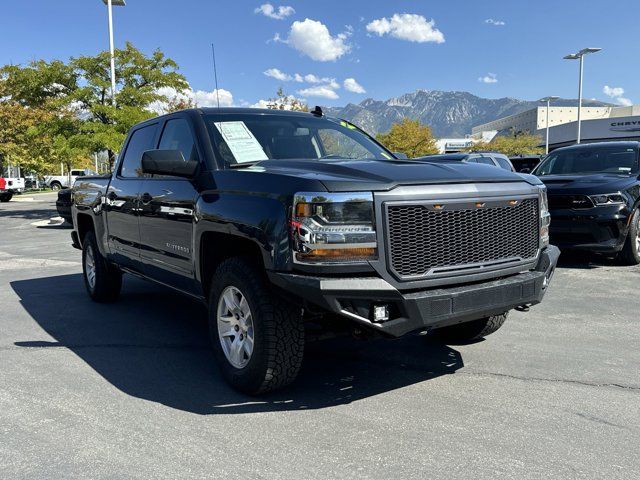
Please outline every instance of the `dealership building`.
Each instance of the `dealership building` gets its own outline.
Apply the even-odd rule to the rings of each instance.
[[[581,113],[581,142],[585,143],[590,142],[614,140],[640,140],[640,104],[630,106],[583,107]],[[472,138],[477,141],[490,135],[511,135],[515,133],[530,133],[538,135],[544,140],[546,134],[547,106],[532,109],[477,126],[472,128]],[[572,144],[576,142],[577,134],[577,107],[550,107],[549,112],[549,139],[550,149]]]

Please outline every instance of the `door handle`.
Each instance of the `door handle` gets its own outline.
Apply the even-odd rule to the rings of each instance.
[[[151,202],[153,198],[148,192],[146,192],[142,194],[141,199],[142,203],[147,204]]]

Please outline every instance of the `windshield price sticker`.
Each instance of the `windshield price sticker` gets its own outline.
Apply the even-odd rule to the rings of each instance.
[[[251,162],[265,160],[269,160],[260,144],[244,122],[240,121],[234,121],[230,122],[219,122],[214,124],[227,144],[233,155],[238,163]]]

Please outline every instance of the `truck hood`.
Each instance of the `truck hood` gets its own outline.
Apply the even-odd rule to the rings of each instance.
[[[548,194],[594,194],[611,193],[624,190],[636,182],[636,177],[632,176],[610,173],[599,173],[590,175],[556,175],[542,176],[538,178],[547,186]]]
[[[438,163],[421,160],[270,160],[259,163],[252,167],[268,173],[285,175],[319,181],[330,191],[374,191],[389,190],[399,185],[413,185],[457,183],[487,183],[518,182],[539,183],[534,178],[528,179],[522,176],[492,166],[461,163]]]

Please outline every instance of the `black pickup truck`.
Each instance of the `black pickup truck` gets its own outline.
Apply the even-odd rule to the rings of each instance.
[[[103,302],[116,300],[124,271],[175,289],[208,304],[211,340],[222,374],[236,389],[253,394],[269,391],[292,382],[301,366],[306,332],[351,330],[361,336],[369,334],[396,337],[415,331],[427,331],[449,341],[472,341],[494,332],[504,323],[508,310],[540,303],[557,263],[559,249],[548,244],[548,216],[545,186],[536,178],[482,165],[433,163],[398,158],[359,128],[345,121],[325,117],[319,108],[310,113],[247,109],[191,109],[149,120],[131,129],[112,176],[82,178],[73,186],[73,245],[82,250],[85,287],[93,300]]]

